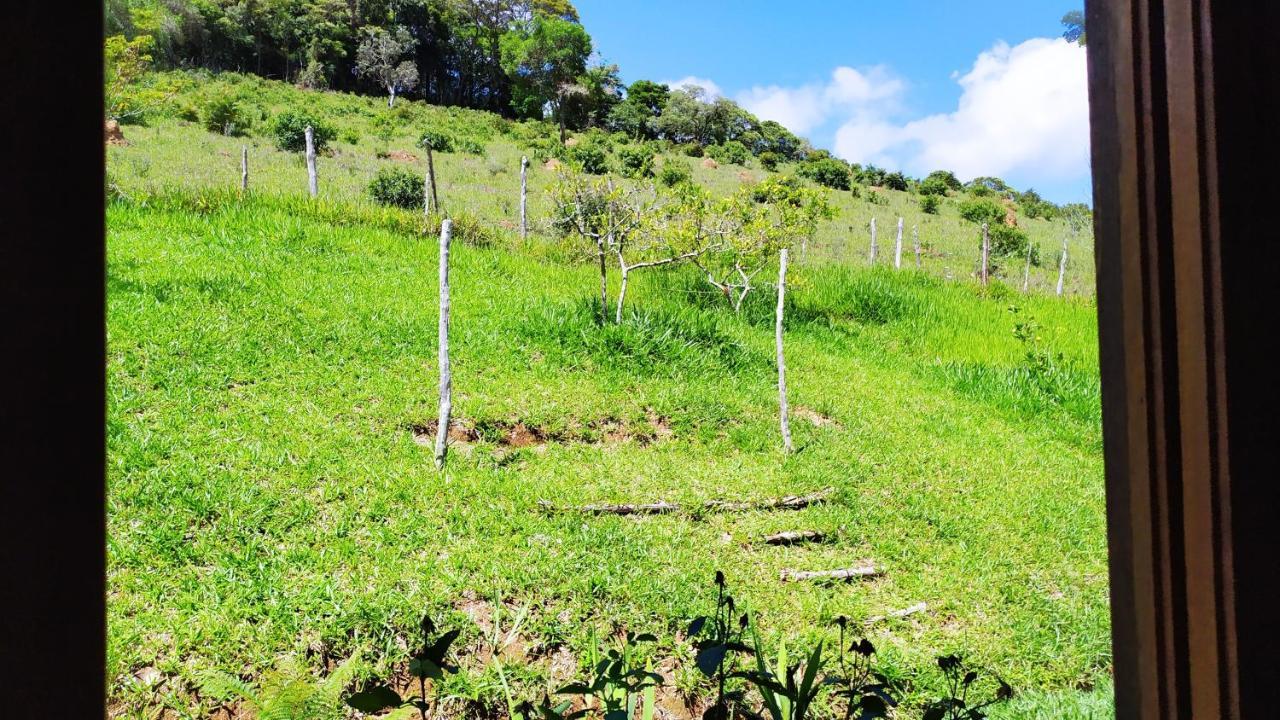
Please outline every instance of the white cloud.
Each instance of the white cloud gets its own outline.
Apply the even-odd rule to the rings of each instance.
[[[738,94],[737,101],[745,108],[762,119],[776,121],[796,133],[803,135],[822,125],[835,115],[863,114],[865,105],[886,102],[885,111],[898,107],[895,99],[903,92],[904,84],[881,65],[862,71],[843,66],[834,70],[830,80],[825,83],[813,83],[794,88],[789,88],[775,85],[757,86]]]
[[[856,113],[836,131],[835,154],[851,161],[874,163],[920,175],[939,168],[951,169],[964,179],[982,175],[1019,175],[1034,181],[1080,177],[1089,169],[1089,122],[1084,48],[1060,39],[1037,38],[1012,47],[1001,42],[979,56],[970,71],[956,79],[963,91],[955,111],[897,124],[876,113]]]
[[[698,87],[703,89],[706,99],[711,100],[722,96],[723,92],[719,85],[709,79],[691,75],[675,80],[667,80],[660,83],[668,86],[673,89],[683,87]]]

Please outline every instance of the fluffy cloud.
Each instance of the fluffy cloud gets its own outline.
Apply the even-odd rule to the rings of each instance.
[[[1089,127],[1085,49],[1061,39],[1038,38],[1011,47],[1002,42],[979,55],[972,69],[957,80],[963,91],[956,110],[903,123],[890,122],[881,114],[865,111],[847,120],[836,132],[834,150],[840,156],[854,162],[871,162],[921,175],[943,167],[966,179],[979,175],[1022,176],[1037,181],[1077,177],[1087,173],[1089,165]]]
[[[886,102],[885,111],[896,108],[896,99],[903,91],[905,85],[882,65],[863,71],[843,66],[835,69],[829,81],[790,88],[775,85],[754,87],[738,95],[736,99],[743,107],[762,119],[775,120],[794,132],[803,135],[822,125],[835,116],[847,116],[851,113],[862,115],[869,104]]]
[[[689,87],[701,87],[705,93],[708,100],[722,96],[723,92],[719,85],[709,79],[690,75],[676,80],[669,80],[661,81],[661,84],[665,84],[672,88]]]

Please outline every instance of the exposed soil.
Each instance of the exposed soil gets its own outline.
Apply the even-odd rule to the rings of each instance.
[[[702,161],[702,167],[709,169],[715,169],[719,167],[719,163],[712,158],[704,158]]]
[[[839,426],[835,420],[812,409],[800,406],[795,406],[792,410],[793,415],[808,422],[816,427]]]
[[[109,119],[105,121],[104,128],[105,140],[106,144],[122,146],[128,144],[117,121]]]
[[[451,446],[469,452],[473,446],[486,441],[496,446],[499,453],[505,455],[507,451],[528,449],[540,453],[553,444],[567,445],[571,444],[610,446],[631,442],[646,446],[675,436],[669,420],[650,409],[646,411],[646,420],[642,423],[627,423],[615,417],[600,418],[583,423],[574,421],[562,429],[553,429],[519,420],[511,421],[475,421],[464,418],[456,418],[451,421],[448,436]],[[415,442],[423,447],[434,447],[437,423],[433,420],[409,426]]]
[[[544,164],[543,166],[545,170],[554,170],[561,167],[562,163],[558,160],[554,158],[549,158]]]
[[[394,150],[386,153],[386,158],[397,162],[416,163],[419,158],[415,155],[406,151]]]

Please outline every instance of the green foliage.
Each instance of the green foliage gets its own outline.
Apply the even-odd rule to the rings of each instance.
[[[708,146],[705,150],[706,154],[721,163],[730,163],[740,165],[745,165],[750,157],[747,147],[737,140],[731,140],[721,144]]]
[[[839,190],[850,190],[850,173],[849,166],[842,161],[830,157],[813,160],[808,160],[799,164],[796,169],[797,174],[824,186]]]
[[[933,181],[941,184],[948,190],[957,191],[961,190],[963,186],[953,172],[946,170],[935,170],[928,175],[922,183]]]
[[[346,705],[362,713],[372,715],[396,708],[415,708],[424,720],[433,710],[433,704],[428,698],[428,680],[435,691],[448,675],[456,674],[459,668],[448,662],[448,653],[461,632],[456,629],[437,634],[436,626],[429,615],[424,615],[419,624],[421,642],[420,649],[412,654],[408,667],[409,675],[418,681],[419,696],[404,698],[385,684],[373,683],[346,699]]]
[[[986,199],[974,199],[961,202],[958,207],[960,216],[969,222],[976,224],[988,223],[992,224],[1002,221],[1005,215],[1004,209],[996,203]]]
[[[317,116],[306,111],[286,110],[273,117],[268,130],[279,149],[288,152],[301,152],[305,150],[305,128],[310,125],[313,129],[314,146],[317,152],[321,152],[336,135],[335,129]]]
[[[989,234],[991,241],[991,252],[993,257],[1008,257],[1025,258],[1029,247],[1031,254],[1032,265],[1039,267],[1041,263],[1041,258],[1038,246],[1030,242],[1028,235],[1020,229],[999,222],[989,225]]]
[[[567,157],[573,164],[584,172],[594,175],[602,175],[609,172],[608,157],[605,148],[598,142],[588,141],[569,148],[566,153]]]
[[[920,205],[921,211],[927,214],[938,214],[941,203],[940,196],[935,194],[925,194],[921,196]]]
[[[1064,29],[1061,36],[1069,42],[1074,42],[1081,46],[1085,46],[1087,43],[1085,23],[1085,17],[1083,11],[1077,10],[1073,10],[1065,13],[1061,20]]]
[[[423,206],[423,178],[406,169],[397,167],[380,168],[368,188],[369,195],[377,202],[384,205],[408,209]]]
[[[768,171],[776,171],[780,163],[783,159],[781,155],[773,151],[765,151],[758,156],[761,166]]]
[[[679,152],[686,156],[690,157],[699,158],[704,156],[705,150],[701,144],[691,142],[682,144],[677,148]]]
[[[654,176],[654,163],[656,152],[652,146],[646,143],[622,145],[618,150],[617,155],[623,173],[630,177],[637,178],[646,178]]]
[[[919,188],[919,193],[923,196],[945,196],[950,188],[947,183],[943,179],[931,176],[921,182]]]
[[[423,131],[419,139],[419,145],[426,147],[430,147],[434,152],[451,153],[455,151],[455,139],[451,134],[432,128]]]
[[[485,152],[485,147],[483,143],[478,140],[471,138],[462,138],[457,140],[454,146],[459,152],[472,155],[483,155]]]
[[[657,174],[658,182],[667,187],[673,187],[692,181],[692,169],[688,163],[672,158],[665,158]]]
[[[236,94],[224,87],[213,87],[206,95],[203,103],[199,110],[199,119],[203,127],[208,131],[229,136],[242,135],[252,126],[252,115]]]
[[[885,175],[884,179],[883,186],[889,189],[905,192],[909,190],[909,184],[908,180],[904,174],[900,172],[895,172]]]
[[[870,164],[864,167],[854,166],[853,172],[857,181],[861,184],[876,187],[880,187],[885,185],[887,174],[885,170]]]
[[[211,670],[203,674],[200,685],[203,695],[226,702],[237,700],[259,720],[339,720],[343,717],[341,696],[364,667],[360,655],[354,654],[322,678],[317,678],[293,654],[280,657],[275,668],[263,673],[255,685],[228,674]]]
[[[519,28],[501,35],[500,45],[502,66],[513,83],[512,109],[521,117],[540,117],[543,107],[548,103],[554,103],[557,116],[563,125],[565,121],[564,93],[586,70],[586,61],[592,50],[591,38],[580,24],[557,17],[535,14],[527,27]]]

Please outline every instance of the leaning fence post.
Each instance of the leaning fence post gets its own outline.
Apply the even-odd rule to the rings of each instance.
[[[789,454],[793,452],[793,448],[788,415],[788,403],[785,377],[786,369],[783,348],[783,324],[785,297],[785,282],[788,260],[788,250],[784,247],[780,252],[779,278],[777,289],[777,301],[775,330],[776,352],[778,371],[778,381],[780,420],[780,427],[783,443],[784,451]]]
[[[527,170],[529,163],[527,156],[522,156],[521,161],[520,190],[520,235],[522,241],[527,239]]]
[[[903,232],[903,227],[904,219],[899,216],[897,227],[897,231],[895,245],[895,249],[894,264],[895,270],[900,269],[901,263]]]
[[[318,182],[316,166],[316,153],[313,127],[309,125],[304,129],[306,162],[308,173],[308,183],[309,193],[312,198],[318,197]]]
[[[1024,273],[1024,280],[1022,290],[1026,294],[1029,290],[1029,280],[1032,256],[1032,247],[1030,239],[1028,237]]]
[[[913,241],[915,257],[915,267],[920,270],[921,267],[921,247],[919,239],[918,224],[913,227]]]
[[[242,192],[247,191],[249,181],[248,158],[248,151],[247,146],[242,146],[241,167],[241,188]]]
[[[429,141],[425,145],[427,156],[427,176],[431,200],[430,206],[437,213],[441,213],[437,190],[436,178],[434,170],[433,151]]]
[[[980,276],[982,285],[986,286],[988,283],[989,243],[989,224],[984,222],[981,227],[982,233],[981,259]]]
[[[442,222],[439,241],[439,315],[438,338],[439,380],[439,409],[435,450],[435,462],[437,469],[443,469],[446,460],[448,435],[451,421],[451,370],[449,354],[449,328],[450,306],[449,269],[449,252],[451,236],[451,220],[446,219]]]
[[[873,217],[870,221],[870,229],[871,239],[869,259],[870,264],[874,265],[876,261],[878,248],[877,241],[877,234],[876,219]]]
[[[1068,239],[1064,237],[1063,247],[1061,252],[1058,277],[1056,289],[1056,295],[1059,297],[1063,295],[1065,271],[1067,263]]]

